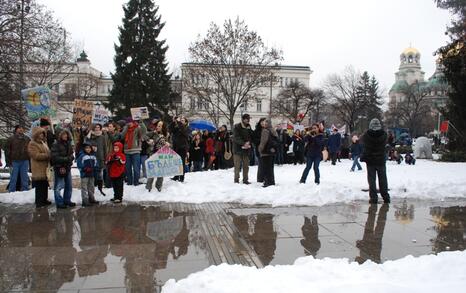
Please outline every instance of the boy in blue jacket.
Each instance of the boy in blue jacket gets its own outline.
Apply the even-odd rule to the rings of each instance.
[[[98,169],[98,164],[95,152],[93,152],[91,144],[88,142],[84,142],[82,146],[82,150],[77,159],[77,166],[80,172],[81,182],[82,207],[90,206],[94,204],[98,204],[99,202],[95,200],[94,193],[95,188],[94,185],[94,178]]]

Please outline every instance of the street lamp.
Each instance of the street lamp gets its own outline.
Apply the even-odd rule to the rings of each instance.
[[[23,89],[24,85],[24,47],[23,49],[24,43],[24,21],[25,15],[29,13],[30,11],[30,0],[20,0],[20,1],[17,5],[17,9],[20,10],[20,42],[19,71],[19,75],[20,83],[19,81],[20,89],[20,105],[19,118],[20,124],[23,124],[23,104],[21,96],[21,90]]]

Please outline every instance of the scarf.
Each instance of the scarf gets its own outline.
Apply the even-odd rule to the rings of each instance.
[[[125,137],[125,142],[127,146],[127,149],[131,149],[133,148],[134,136],[135,130],[137,129],[138,125],[137,123],[132,123],[128,125],[128,129],[126,134]]]

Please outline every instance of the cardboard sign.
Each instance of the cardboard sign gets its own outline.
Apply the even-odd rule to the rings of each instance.
[[[88,128],[91,126],[93,114],[94,104],[92,101],[88,101],[77,99],[75,99],[74,102],[73,113],[72,124],[74,128],[84,127]]]
[[[95,104],[93,110],[92,122],[93,124],[97,124],[97,123],[102,125],[108,122],[109,121],[110,113],[103,105],[99,104]]]
[[[167,241],[175,239],[182,230],[183,228],[183,217],[179,216],[167,219],[155,222],[147,222],[146,234],[149,238],[155,241]]]
[[[147,107],[135,107],[137,108],[132,108],[130,109],[133,121],[134,120],[150,119],[149,118],[149,112]]]
[[[183,174],[183,163],[180,156],[174,151],[168,147],[163,147],[157,152],[146,160],[146,170],[148,178],[159,177],[169,177]]]
[[[47,87],[41,86],[37,86],[39,87],[30,88],[22,90],[21,93],[22,98],[25,104],[25,107],[28,113],[28,117],[32,120],[38,119],[42,117],[56,117],[56,97],[51,90]]]

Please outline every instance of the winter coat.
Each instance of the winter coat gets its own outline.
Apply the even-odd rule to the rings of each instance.
[[[193,140],[191,144],[190,151],[189,150],[190,156],[190,161],[196,162],[203,161],[204,152],[204,148],[205,148],[204,142],[200,141],[198,145],[196,145],[196,141]]]
[[[28,146],[28,153],[31,159],[32,180],[35,181],[43,180],[47,180],[47,170],[50,159],[50,150],[47,145],[46,140],[41,140],[39,137],[42,132],[46,136],[46,130],[39,127],[37,127],[32,130],[32,140]]]
[[[351,145],[350,148],[350,152],[352,156],[352,157],[359,156],[361,155],[362,151],[362,145],[358,142],[360,141],[357,141]]]
[[[239,155],[249,155],[251,148],[247,149],[243,149],[242,146],[247,142],[251,142],[252,131],[250,125],[245,126],[244,127],[242,123],[239,123],[234,126],[233,133],[233,153]]]
[[[322,152],[324,145],[324,138],[322,134],[317,134],[319,135],[313,136],[309,135],[305,137],[306,146],[305,147],[305,152],[306,156],[311,157],[318,157],[322,158]]]
[[[330,134],[328,141],[328,148],[329,152],[334,153],[340,151],[341,143],[341,135],[340,133]]]
[[[363,150],[361,156],[361,161],[365,162],[369,165],[380,166],[385,165],[385,149],[387,142],[387,133],[383,130],[379,130],[375,131],[369,130],[362,136],[361,141],[363,146]]]
[[[205,142],[205,150],[204,150],[206,154],[210,154],[211,155],[215,153],[215,142],[213,138],[209,137]]]
[[[119,178],[125,174],[125,169],[126,157],[124,153],[122,151],[123,147],[122,143],[116,141],[114,145],[116,145],[121,149],[117,152],[112,151],[107,158],[106,162],[108,167],[108,171],[110,178]]]
[[[64,130],[59,134],[59,138],[53,145],[51,151],[51,165],[56,169],[63,167],[67,168],[68,172],[70,170],[74,159],[73,153],[73,149],[72,144],[70,140],[66,141],[61,140],[62,133],[68,130]]]
[[[156,131],[150,132],[149,132],[147,136],[148,140],[151,139],[152,139],[152,143],[149,145],[148,154],[150,156],[155,153],[163,147],[166,146],[168,140],[163,134],[155,132]]]
[[[120,136],[124,139],[124,154],[137,154],[141,152],[142,140],[146,133],[147,129],[144,123],[142,122],[137,124],[133,131],[131,124],[127,124],[123,129]],[[137,122],[132,122],[133,124]],[[131,132],[133,133],[131,137]]]
[[[170,130],[172,134],[172,139],[173,149],[178,152],[179,152],[183,151],[188,152],[190,147],[190,133],[188,125],[184,125],[180,122],[176,121],[171,124],[170,129]]]
[[[225,142],[229,139],[227,131],[222,131],[224,132],[218,132],[215,137],[215,152],[223,154],[225,149]]]
[[[304,139],[300,136],[293,135],[292,139],[293,143],[293,152],[295,153],[299,153],[304,152],[304,149],[305,143]]]
[[[121,142],[122,138],[121,139],[121,134],[117,132],[112,133],[108,132],[103,133],[106,137],[106,141],[105,139],[106,145],[106,158],[113,150],[113,144],[116,142]]]
[[[275,149],[267,150],[267,145],[269,142],[269,140],[273,139],[272,137],[273,135],[278,142],[278,136],[277,132],[273,129],[269,127],[270,128],[263,128],[261,134],[261,138],[260,143],[258,148],[261,157],[270,156],[274,155],[279,151]],[[281,148],[281,145],[277,146]]]
[[[96,135],[92,133],[90,137],[90,141],[93,145],[97,146],[97,150],[96,151],[95,156],[97,159],[99,168],[103,168],[105,161],[106,158],[108,154],[107,151],[107,136],[102,133],[101,135]]]
[[[29,137],[23,134],[15,134],[8,139],[6,145],[6,161],[11,164],[14,160],[15,161],[29,160],[28,149],[28,145],[30,141]]]
[[[96,175],[97,171],[100,167],[98,160],[95,153],[93,152],[89,153],[89,154],[84,151],[82,151],[79,155],[76,161],[77,161],[77,166],[80,172],[80,177],[82,178],[89,177],[93,177]]]

